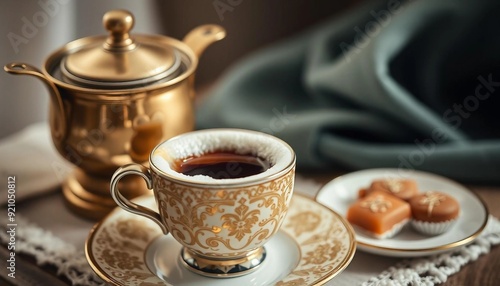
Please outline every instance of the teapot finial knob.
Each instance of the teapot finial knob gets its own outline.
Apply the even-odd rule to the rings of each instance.
[[[131,37],[130,38],[129,31],[134,27],[134,18],[131,12],[124,10],[113,10],[106,13],[103,17],[103,24],[105,28],[110,33],[104,45],[104,49],[112,51],[118,51],[129,50],[134,49],[136,45]]]

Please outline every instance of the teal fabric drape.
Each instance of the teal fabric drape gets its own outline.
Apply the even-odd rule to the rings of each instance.
[[[197,128],[234,127],[258,130],[272,134],[287,141],[296,151],[298,168],[354,170],[379,167],[407,168],[429,171],[450,177],[463,182],[500,183],[500,44],[500,5],[491,1],[441,1],[422,0],[402,2],[388,1],[370,3],[340,17],[336,17],[281,43],[257,52],[236,64],[228,71],[197,109]]]

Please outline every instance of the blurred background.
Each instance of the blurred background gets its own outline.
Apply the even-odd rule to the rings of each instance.
[[[0,5],[0,34],[3,38],[0,42],[0,62],[2,66],[13,61],[27,62],[40,68],[48,54],[70,41],[87,36],[106,34],[102,24],[102,15],[110,9],[126,9],[131,11],[136,18],[135,33],[162,34],[181,39],[193,28],[202,24],[212,23],[222,25],[227,31],[227,38],[212,46],[203,54],[197,73],[196,88],[202,92],[213,84],[229,66],[252,52],[291,36],[331,17],[358,5],[363,0],[340,0],[336,1],[324,0],[309,1],[305,0],[276,0],[272,1],[226,0],[203,1],[195,0],[149,0],[141,1],[125,0],[87,1],[65,0],[1,0]],[[46,120],[48,116],[48,93],[42,83],[35,78],[13,76],[1,71],[0,76],[0,138],[11,134],[32,123]]]

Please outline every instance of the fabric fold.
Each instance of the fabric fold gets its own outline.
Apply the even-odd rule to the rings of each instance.
[[[463,182],[486,183],[500,183],[500,133],[497,129],[500,119],[491,114],[500,106],[496,90],[500,83],[500,72],[496,52],[479,53],[484,50],[477,41],[469,43],[469,47],[452,47],[477,34],[491,32],[490,28],[481,31],[474,23],[488,16],[498,23],[491,10],[500,12],[500,5],[481,0],[483,6],[471,1],[422,1],[383,1],[371,2],[341,17],[334,18],[283,42],[257,52],[233,66],[199,105],[197,111],[197,128],[231,127],[258,130],[283,138],[297,151],[297,168],[353,170],[378,167],[396,167],[418,169],[441,174]],[[500,47],[500,38],[490,34],[489,42]],[[476,67],[470,57],[481,59]],[[459,68],[461,59],[465,62],[465,71]],[[486,58],[492,58],[489,65],[484,64]],[[453,61],[456,69],[450,69]]]

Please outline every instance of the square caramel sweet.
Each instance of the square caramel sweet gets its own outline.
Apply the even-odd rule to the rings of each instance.
[[[358,200],[349,207],[347,214],[347,220],[352,224],[362,229],[369,234],[374,237],[382,239],[391,237],[400,231],[405,224],[411,219],[411,212],[410,205],[406,202],[384,191],[373,191],[363,198]]]
[[[386,192],[403,200],[407,201],[419,193],[416,181],[409,179],[404,179],[391,178],[387,179],[381,179],[373,181],[368,189],[364,193],[369,194],[376,191],[381,191]]]

